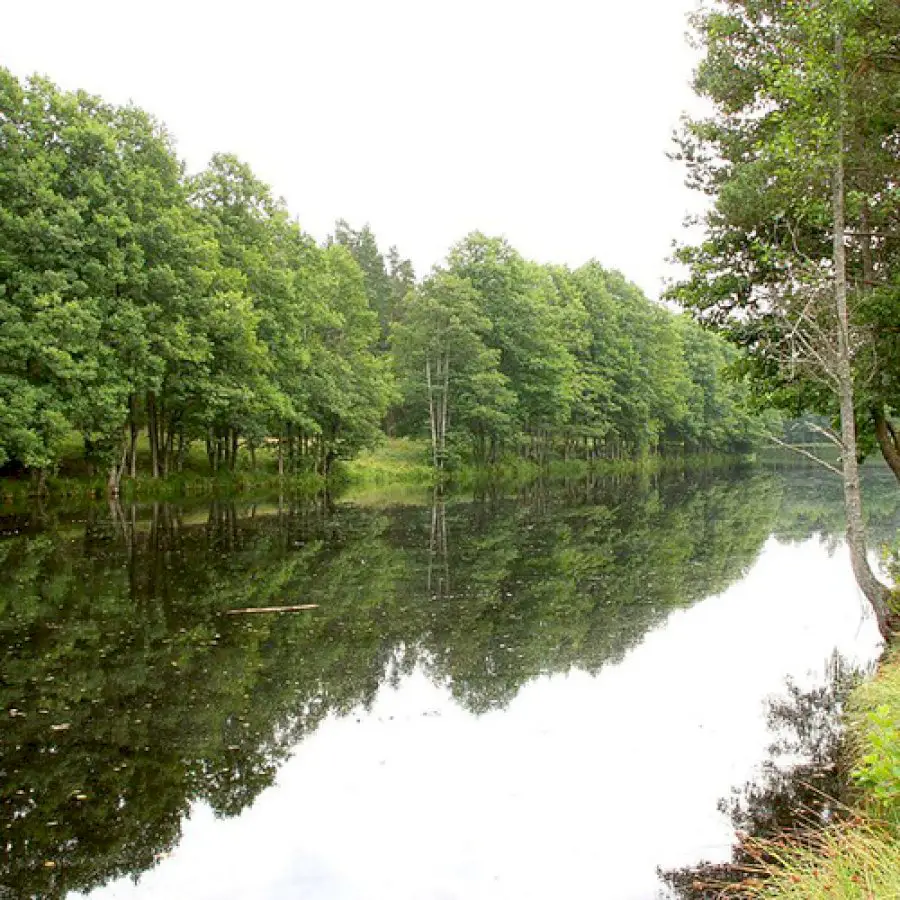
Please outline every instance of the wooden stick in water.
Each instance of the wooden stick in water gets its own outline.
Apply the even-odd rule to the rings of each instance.
[[[319,604],[303,604],[301,605],[292,605],[252,608],[242,608],[226,610],[225,615],[269,613],[294,612],[314,609],[318,608]]]

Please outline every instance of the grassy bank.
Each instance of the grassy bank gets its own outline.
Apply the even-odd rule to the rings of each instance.
[[[800,841],[767,842],[758,846],[759,855],[774,858],[775,862],[762,868],[759,879],[745,884],[744,896],[772,900],[891,900],[900,897],[900,648],[895,648],[883,661],[875,678],[860,685],[851,693],[847,714],[853,763],[852,775],[857,795],[857,810],[854,815]]]
[[[338,462],[326,485],[357,497],[381,496],[431,488],[440,482],[452,489],[471,489],[485,485],[526,484],[542,478],[556,479],[641,474],[732,466],[747,459],[724,455],[670,456],[649,455],[633,459],[607,460],[553,459],[543,464],[511,455],[492,465],[459,464],[439,477],[431,466],[427,441],[390,437],[375,449],[364,451],[353,460]],[[182,471],[157,480],[143,474],[122,480],[122,499],[126,501],[169,500],[188,497],[277,492],[314,493],[325,487],[326,480],[310,472],[279,478],[274,451],[260,448],[252,461],[246,450],[241,450],[235,471],[212,471],[201,443],[191,445]],[[46,479],[46,495],[53,501],[95,500],[106,496],[106,481],[103,473],[94,474],[84,459],[80,439],[74,439],[57,474]],[[0,479],[0,502],[15,506],[30,503],[36,486],[25,477]],[[149,450],[144,437],[138,446],[138,470],[145,473],[149,468]]]
[[[388,438],[375,449],[363,451],[356,458],[341,465],[341,474],[345,482],[356,487],[399,485],[431,485],[434,481],[434,472],[429,463],[428,447],[422,442],[404,438]]]
[[[598,459],[594,460],[554,458],[543,464],[521,457],[510,455],[495,463],[487,465],[465,463],[457,464],[443,474],[443,481],[450,486],[466,488],[483,483],[526,482],[543,477],[558,478],[581,477],[590,473],[616,475],[730,466],[749,461],[745,458],[720,454],[670,456],[648,455],[632,459]],[[390,438],[374,450],[365,452],[342,467],[346,482],[354,486],[401,484],[431,485],[439,481],[430,462],[427,442],[403,438]]]
[[[159,480],[141,475],[135,479],[124,478],[121,485],[120,502],[127,503],[179,501],[194,498],[229,498],[241,495],[270,496],[280,493],[293,496],[315,495],[327,485],[324,479],[310,473],[279,479],[277,475],[266,472],[237,471],[212,474],[178,473]],[[64,505],[73,507],[105,499],[107,495],[106,479],[94,477],[52,477],[47,479],[45,495],[37,496],[31,483],[8,479],[0,480],[0,512],[5,508],[12,511],[26,509],[37,503],[48,502],[55,506]]]

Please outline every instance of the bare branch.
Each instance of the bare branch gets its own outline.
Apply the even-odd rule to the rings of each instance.
[[[818,425],[814,423],[807,423],[808,427],[824,436],[843,452],[843,445],[839,437],[831,430]]]
[[[810,453],[802,448],[787,443],[779,439],[772,435],[768,435],[769,440],[781,447],[790,450],[803,456],[819,464],[839,477],[843,477],[842,472],[834,466]]]

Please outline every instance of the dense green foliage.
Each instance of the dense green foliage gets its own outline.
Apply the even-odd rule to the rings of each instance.
[[[693,87],[709,103],[710,115],[686,121],[679,137],[680,157],[687,166],[691,185],[712,198],[703,240],[678,251],[690,274],[669,293],[706,322],[718,327],[743,349],[757,400],[796,415],[809,410],[837,420],[841,356],[851,361],[860,453],[871,451],[876,442],[900,478],[900,444],[890,418],[900,412],[900,246],[896,239],[900,216],[896,178],[900,162],[900,120],[897,99],[900,88],[900,6],[893,0],[829,0],[818,3],[777,0],[716,0],[694,18],[695,39],[704,53]],[[849,333],[843,338],[834,301],[835,282],[842,269],[847,273]],[[844,265],[835,261],[835,186],[842,209]]]
[[[592,261],[576,270],[527,262],[502,239],[474,233],[452,248],[445,263],[409,296],[393,332],[394,360],[404,404],[399,427],[421,434],[430,422],[439,455],[470,454],[478,461],[494,460],[511,449],[541,460],[556,452],[563,456],[632,456],[674,447],[689,451],[746,451],[754,439],[754,423],[745,409],[743,384],[725,379],[723,371],[737,355],[722,340],[648,300],[636,286]]]
[[[419,433],[426,427],[428,399],[442,391],[440,463],[451,449],[484,460],[520,450],[543,460],[551,451],[636,455],[672,443],[691,450],[744,449],[751,434],[739,386],[723,380],[719,372],[733,357],[725,345],[644,298],[636,287],[593,262],[576,271],[528,263],[503,241],[473,234],[451,250],[446,265],[417,287],[412,267],[393,247],[384,257],[371,230],[340,222],[322,247],[307,235],[246,165],[228,154],[215,155],[203,173],[188,176],[164,127],[136,107],[115,107],[84,93],[66,93],[40,77],[23,82],[0,69],[0,467],[45,478],[76,435],[88,464],[107,473],[111,492],[143,462],[153,478],[182,470],[193,442],[205,442],[210,471],[235,469],[241,452],[255,464],[257,448],[276,447],[279,474],[311,469],[327,475],[332,463],[377,442],[383,430]],[[433,362],[435,383],[429,396],[424,369]],[[145,434],[149,455],[137,453]]]
[[[0,460],[38,471],[52,468],[70,431],[82,435],[87,456],[114,470],[116,481],[129,461],[139,429],[147,428],[154,476],[180,468],[190,441],[206,440],[211,467],[234,466],[240,439],[252,449],[269,437],[285,438],[292,464],[299,453],[312,453],[320,469],[376,439],[389,396],[387,366],[373,351],[379,334],[378,318],[370,309],[362,271],[346,248],[316,246],[247,167],[231,156],[217,155],[197,177],[187,177],[165,130],[139,109],[113,107],[85,94],[66,94],[40,78],[23,84],[0,70]]]

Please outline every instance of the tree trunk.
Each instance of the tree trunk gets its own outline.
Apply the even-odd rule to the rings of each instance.
[[[174,423],[170,423],[166,436],[162,456],[163,463],[162,467],[163,477],[167,476],[174,468]]]
[[[132,479],[136,478],[137,471],[136,456],[136,449],[139,431],[136,419],[136,399],[133,394],[129,396],[129,418],[130,438],[128,458],[129,460],[129,474]]]
[[[47,492],[47,473],[45,468],[42,467],[32,471],[32,488],[30,496],[41,498],[45,496]]]
[[[885,415],[882,407],[878,404],[873,410],[873,417],[877,439],[883,456],[885,460],[897,479],[900,480],[900,442],[897,434],[891,422]]]
[[[120,486],[118,475],[118,467],[115,463],[111,463],[107,481],[107,494],[110,499],[118,498]]]
[[[239,439],[239,433],[236,429],[232,429],[231,434],[231,438],[230,467],[231,471],[235,471],[236,467],[238,453]]]
[[[425,366],[426,370],[426,380],[428,395],[429,415],[433,463],[435,469],[439,469],[438,462],[437,431],[436,413],[431,372],[431,366],[430,359],[426,358]]]
[[[120,461],[113,461],[110,466],[107,482],[107,494],[110,499],[117,499],[119,496],[121,479],[126,468],[127,460],[128,446],[123,439],[122,444],[122,451]]]
[[[894,631],[889,602],[890,591],[874,577],[867,556],[859,478],[855,421],[854,390],[850,356],[849,323],[846,268],[845,227],[843,95],[839,97],[838,126],[832,188],[834,292],[837,321],[838,354],[835,373],[840,405],[843,483],[848,546],[856,582],[873,607],[879,629],[885,640],[890,640]],[[843,76],[843,49],[842,36],[838,33],[835,40],[835,56],[841,78]]]
[[[147,397],[148,437],[151,455],[151,475],[154,479],[158,478],[160,474],[158,448],[158,424],[156,406],[156,399],[153,392],[148,392]]]
[[[180,474],[184,469],[185,459],[188,446],[183,428],[179,430],[178,439],[178,446],[176,454],[176,462],[177,470]]]
[[[443,384],[441,414],[440,439],[440,456],[441,470],[444,466],[446,457],[446,438],[449,416],[449,403],[448,399],[449,391],[449,352],[444,355],[443,368]]]

